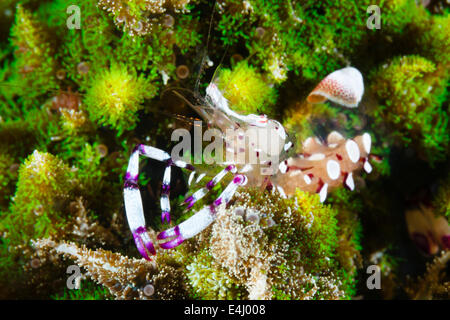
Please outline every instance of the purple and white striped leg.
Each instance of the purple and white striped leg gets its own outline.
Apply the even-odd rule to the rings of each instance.
[[[190,170],[194,173],[195,168],[191,165],[183,161],[179,160],[174,161],[169,159],[164,173],[163,180],[161,196],[160,202],[161,208],[161,214],[162,224],[165,220],[168,224],[171,221],[170,216],[170,199],[169,201],[170,189],[171,166],[175,165],[175,166],[186,169]]]
[[[154,246],[146,231],[145,222],[141,197],[137,182],[137,177],[135,178],[126,178],[124,186],[124,190],[125,210],[126,210],[128,223],[133,235],[134,240],[137,248],[140,253],[145,259],[150,260],[149,254],[155,255],[156,253]]]
[[[133,235],[134,240],[138,250],[145,259],[150,260],[150,254],[155,256],[156,252],[153,243],[147,233],[141,196],[138,185],[139,169],[139,156],[142,155],[160,161],[167,161],[168,165],[165,172],[165,177],[169,176],[169,181],[165,185],[168,186],[170,182],[170,167],[174,164],[182,168],[193,170],[195,169],[190,165],[181,161],[172,162],[169,154],[162,150],[141,144],[136,146],[130,157],[124,184],[124,197],[125,207],[128,223]],[[164,181],[163,183],[163,190],[164,192]]]
[[[230,172],[234,174],[236,173],[236,168],[234,165],[230,165],[220,172],[211,180],[206,184],[206,186],[196,192],[184,200],[184,203],[187,204],[187,209],[190,209],[197,201],[205,196],[214,186],[218,184],[225,175]]]
[[[161,219],[163,224],[166,219],[166,223],[170,223],[170,202],[169,198],[170,190],[171,165],[169,162],[164,172],[162,187],[161,197],[160,201],[161,209]]]
[[[164,249],[170,249],[179,245],[184,241],[196,235],[206,228],[215,220],[218,207],[222,204],[226,204],[230,201],[238,187],[247,184],[247,177],[241,174],[237,174],[230,183],[215,201],[211,205],[203,207],[203,208],[188,219],[175,227],[165,230],[158,234],[157,238],[160,240],[171,239],[164,243],[160,243],[160,247]]]

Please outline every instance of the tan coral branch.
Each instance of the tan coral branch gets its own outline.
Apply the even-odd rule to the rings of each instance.
[[[85,268],[92,279],[108,288],[111,293],[119,299],[124,299],[141,298],[145,296],[144,289],[147,284],[146,280],[148,275],[157,274],[157,269],[156,264],[142,259],[128,258],[116,253],[100,249],[94,251],[86,248],[84,245],[80,247],[71,242],[56,242],[49,239],[39,239],[32,242],[37,251],[49,252],[49,251],[57,255],[61,255],[73,259],[80,266]]]

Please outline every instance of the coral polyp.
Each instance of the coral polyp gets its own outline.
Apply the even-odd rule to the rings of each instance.
[[[224,69],[220,72],[218,86],[223,92],[225,97],[235,107],[236,111],[244,113],[257,113],[255,112],[267,113],[275,102],[276,96],[275,90],[273,86],[263,80],[261,75],[257,73],[253,67],[249,66],[247,62],[243,61],[233,66],[232,70]]]
[[[90,117],[101,125],[109,125],[121,131],[133,128],[137,111],[142,108],[142,103],[144,99],[153,97],[156,91],[152,84],[142,76],[138,76],[134,70],[129,71],[125,65],[120,65],[113,63],[109,69],[99,73],[93,80],[93,84],[86,94],[86,104],[92,106],[88,110]]]
[[[448,85],[450,78],[450,13],[445,1],[220,0],[214,1],[184,0],[0,0],[0,299],[126,299],[249,300],[449,299],[450,202]]]

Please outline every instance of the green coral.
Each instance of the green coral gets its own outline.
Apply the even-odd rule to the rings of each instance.
[[[450,61],[449,55],[450,51],[450,39],[446,36],[450,31],[450,18],[449,14],[444,16],[433,16],[430,24],[425,24],[424,26],[425,30],[421,36],[419,43],[425,51],[426,55],[431,59],[437,63],[441,63],[443,67],[448,68]]]
[[[19,171],[16,191],[9,209],[0,215],[0,232],[2,236],[2,242],[0,248],[0,272],[2,280],[0,286],[10,288],[4,292],[13,291],[16,295],[33,274],[24,275],[24,269],[31,260],[32,252],[30,240],[45,236],[61,237],[65,234],[68,223],[67,219],[68,215],[67,205],[70,195],[76,183],[70,170],[62,161],[53,155],[35,150],[20,167]],[[21,295],[28,295],[24,291]]]
[[[143,35],[155,31],[154,28],[162,24],[169,24],[166,12],[189,12],[189,0],[165,0],[157,2],[149,0],[132,0],[128,1],[118,0],[110,1],[100,0],[98,3],[99,7],[109,12],[114,17],[115,24],[126,32],[133,36],[138,35]]]
[[[218,87],[222,90],[224,95],[235,109],[245,114],[254,113],[269,113],[277,98],[275,89],[267,84],[256,70],[246,62],[242,61],[235,65],[232,70],[227,69],[223,69],[219,76]]]
[[[28,244],[29,240],[39,237],[47,237],[51,235],[57,235],[62,233],[66,223],[62,213],[62,209],[76,183],[70,170],[61,160],[50,154],[36,151],[20,166],[17,188],[11,208],[11,213],[2,218],[1,225],[1,231],[9,233],[6,238],[11,245]]]
[[[1,123],[0,130],[0,143],[2,151],[6,154],[9,154],[15,158],[22,160],[32,152],[35,148],[45,148],[48,142],[47,130],[49,118],[47,114],[39,111],[27,112],[27,119],[20,119],[8,120]],[[26,144],[22,142],[26,140]]]
[[[347,222],[348,218],[343,218],[345,214],[338,220],[337,211],[326,205],[320,203],[318,195],[314,195],[298,190],[293,199],[286,200],[280,199],[276,194],[271,196],[252,190],[247,194],[242,193],[234,206],[244,205],[257,211],[266,216],[259,221],[260,225],[264,226],[269,218],[275,222],[274,226],[263,229],[266,237],[259,240],[264,251],[278,248],[277,252],[283,254],[275,259],[269,273],[272,278],[273,286],[272,292],[274,296],[283,299],[287,297],[280,293],[287,291],[286,277],[292,277],[301,282],[313,281],[310,275],[315,274],[320,274],[317,285],[320,286],[322,281],[331,286],[336,285],[341,291],[338,298],[350,298],[354,292],[356,268],[357,263],[353,260],[360,250],[358,239],[359,225],[354,223]],[[299,299],[311,294],[306,286],[291,284],[291,298]],[[331,298],[334,294],[325,291],[312,296],[317,299],[324,298]],[[339,249],[341,238],[349,240],[346,248]]]
[[[358,216],[364,208],[363,203],[354,193],[346,189],[338,189],[331,194],[329,200],[332,206],[337,212],[336,218],[337,222],[337,236],[336,259],[343,268],[336,272],[342,277],[343,285],[348,294],[350,298],[356,294],[356,282],[355,278],[362,265],[362,259],[361,250],[363,249],[361,241],[363,230],[361,223]]]
[[[365,21],[367,17],[366,11],[368,6],[374,4],[369,1],[341,1],[338,7],[334,1],[304,1],[300,2],[288,1],[230,1],[220,1],[221,15],[217,28],[225,44],[234,45],[243,41],[254,61],[250,62],[260,65],[274,81],[280,83],[286,80],[288,71],[293,71],[297,74],[301,73],[305,78],[310,79],[321,76],[345,64],[343,53],[354,52],[358,42],[368,33],[365,25],[354,21]],[[397,13],[407,8],[415,1],[408,1],[408,5],[398,9]]]
[[[56,63],[54,59],[54,53],[53,44],[48,30],[44,28],[33,14],[22,6],[18,4],[15,17],[15,22],[11,30],[11,42],[15,49],[14,53],[16,57],[9,83],[11,92],[5,94],[10,97],[14,95],[21,97],[25,96],[28,99],[23,99],[22,104],[28,106],[33,104],[36,105],[34,100],[39,96],[44,94],[49,90],[56,88],[56,81],[55,77]],[[24,86],[24,81],[29,85]],[[22,88],[26,91],[22,92]]]
[[[446,79],[439,74],[434,63],[421,56],[409,56],[397,57],[390,63],[382,65],[371,77],[372,81],[371,88],[380,100],[380,104],[370,112],[379,125],[389,125],[395,130],[391,134],[407,146],[415,142],[414,147],[431,162],[443,159],[446,153],[446,147],[449,141],[448,131],[448,113],[443,105],[446,98]]]
[[[150,98],[155,95],[156,91],[154,86],[146,79],[142,75],[138,76],[135,70],[124,65],[112,63],[110,69],[99,72],[93,80],[93,85],[87,92],[85,100],[86,107],[92,120],[97,122],[101,125],[111,126],[120,133],[134,128],[137,119],[136,112],[143,108],[142,102],[146,99]]]
[[[295,241],[299,247],[294,250],[301,252],[307,264],[311,264],[311,270],[327,265],[327,258],[333,257],[334,253],[334,247],[337,241],[336,233],[337,229],[336,211],[327,206],[320,205],[319,196],[303,192],[298,190],[295,196],[296,206],[298,203],[298,215],[295,216],[295,223],[298,224],[308,220],[311,224],[309,228],[300,234],[300,238]]]
[[[445,215],[450,222],[450,175],[448,175],[448,176],[440,181],[440,184],[435,197],[433,200],[433,203],[436,209],[435,213],[437,214],[435,215]]]
[[[0,208],[6,209],[9,203],[9,199],[14,193],[15,188],[15,184],[17,177],[17,170],[19,166],[18,164],[14,162],[14,158],[8,153],[1,152],[0,155]]]
[[[55,295],[50,298],[57,300],[108,300],[114,298],[105,287],[100,286],[92,281],[88,280],[80,281],[80,289],[69,289],[65,288],[63,294]]]
[[[220,266],[215,265],[212,257],[208,254],[206,250],[203,250],[193,258],[191,263],[186,266],[187,270],[186,275],[194,292],[194,296],[203,299],[215,299],[213,300],[222,299],[235,299],[239,298],[240,291],[237,287],[236,282],[227,274],[225,270],[221,270]]]
[[[420,23],[423,18],[424,14],[424,10],[413,1],[409,0],[387,0],[381,1],[380,5],[382,14],[382,28],[387,28],[389,33],[401,33],[406,28],[410,25],[414,23],[416,24]]]

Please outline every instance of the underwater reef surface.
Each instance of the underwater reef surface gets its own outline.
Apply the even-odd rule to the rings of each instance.
[[[0,299],[450,299],[450,230],[449,115],[448,90],[450,75],[450,11],[446,0],[275,1],[251,0],[1,0],[0,13]],[[226,206],[213,200],[235,181],[226,175],[221,182],[207,185],[211,192],[194,204],[192,194],[225,167],[214,164],[194,164],[199,173],[205,172],[205,179],[189,179],[189,171],[169,164],[171,222],[161,221],[161,198],[168,199],[168,186],[163,177],[168,163],[141,157],[137,179],[126,176],[130,155],[138,154],[134,146],[143,144],[171,152],[177,142],[170,138],[176,128],[193,134],[196,120],[210,111],[204,90],[213,81],[237,115],[258,114],[280,121],[293,145],[288,156],[302,159],[325,153],[335,166],[291,169],[279,179],[288,195],[267,183],[239,188]],[[365,85],[361,101],[350,108],[327,96],[308,95],[327,75],[350,66],[360,71]],[[176,247],[164,250],[158,232],[177,225],[213,203],[214,222]],[[130,230],[126,214],[137,219],[124,205],[124,184],[130,189],[139,187],[147,229]],[[324,172],[339,177],[339,184],[315,179]],[[144,259],[153,249],[141,246],[144,235],[153,242],[156,254]],[[312,170],[299,185],[294,175]],[[333,151],[347,148],[348,159]],[[221,121],[216,119],[211,123],[203,123],[203,130]],[[364,165],[358,158],[366,150]],[[352,168],[344,174],[339,168]],[[192,208],[180,206],[187,201]],[[248,173],[249,180],[259,178]]]

